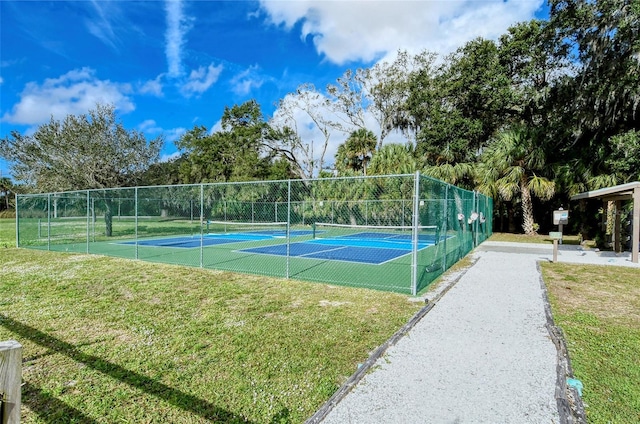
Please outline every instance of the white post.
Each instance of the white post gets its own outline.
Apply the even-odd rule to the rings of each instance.
[[[2,402],[2,416],[0,416],[0,422],[4,424],[20,424],[21,395],[22,371],[22,346],[15,340],[0,342],[0,402]]]

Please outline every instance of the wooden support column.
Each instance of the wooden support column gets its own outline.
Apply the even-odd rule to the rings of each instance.
[[[22,346],[15,340],[0,342],[0,397],[2,415],[0,417],[0,423],[5,424],[20,424],[22,369]]]
[[[636,187],[633,191],[633,208],[632,231],[632,263],[639,263],[640,237],[640,187]]]
[[[622,250],[621,237],[621,201],[615,201],[614,223],[615,221],[614,228],[614,251],[619,254]]]
[[[604,199],[602,209],[603,207],[603,212],[601,222],[601,226],[602,234],[605,235],[605,246],[607,241],[606,236],[607,233],[609,228],[609,202],[605,200]]]

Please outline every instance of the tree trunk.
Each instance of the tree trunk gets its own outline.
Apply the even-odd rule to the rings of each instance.
[[[522,226],[523,230],[526,235],[535,235],[536,233],[534,226],[533,207],[530,190],[524,179],[521,183],[522,207],[523,218],[523,222]]]
[[[508,232],[511,233],[515,233],[517,230],[516,222],[515,218],[516,212],[516,207],[513,203],[513,201],[510,201],[506,206],[508,222],[507,223]]]

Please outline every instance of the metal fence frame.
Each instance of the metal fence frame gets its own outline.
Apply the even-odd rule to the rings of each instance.
[[[297,266],[300,260],[290,254],[291,228],[309,225],[319,219],[347,221],[361,225],[375,223],[412,226],[410,282],[390,289],[416,295],[438,276],[492,234],[492,199],[474,191],[468,191],[418,173],[412,174],[360,177],[327,178],[312,180],[261,181],[137,187],[16,195],[16,246],[61,251],[60,246],[67,246],[66,250],[81,253],[111,253],[96,252],[98,216],[114,220],[133,220],[126,232],[134,247],[128,258],[144,260],[139,242],[155,235],[145,229],[147,220],[164,216],[163,198],[172,193],[183,197],[175,201],[182,219],[191,222],[189,229],[194,237],[200,237],[199,260],[180,264],[225,270],[205,263],[209,252],[204,244],[205,226],[209,216],[226,220],[230,219],[286,222],[286,252],[284,270],[265,274],[259,270],[245,269],[241,272],[350,285],[349,277],[330,277],[306,276],[292,272],[293,261]],[[427,264],[419,248],[419,229],[425,222],[437,224],[443,237],[440,250]],[[117,193],[117,215],[113,210],[116,206],[106,193]],[[69,233],[56,234],[57,226]],[[264,191],[261,195],[253,194],[252,189]],[[343,191],[339,200],[334,191]],[[316,187],[323,197],[313,193]],[[367,284],[354,284],[363,287]]]

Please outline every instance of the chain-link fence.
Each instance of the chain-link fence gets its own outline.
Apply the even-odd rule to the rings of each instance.
[[[405,175],[297,180],[142,187],[24,195],[17,196],[17,243],[19,247],[96,254],[199,267],[416,294],[492,233],[492,199],[418,174]]]

